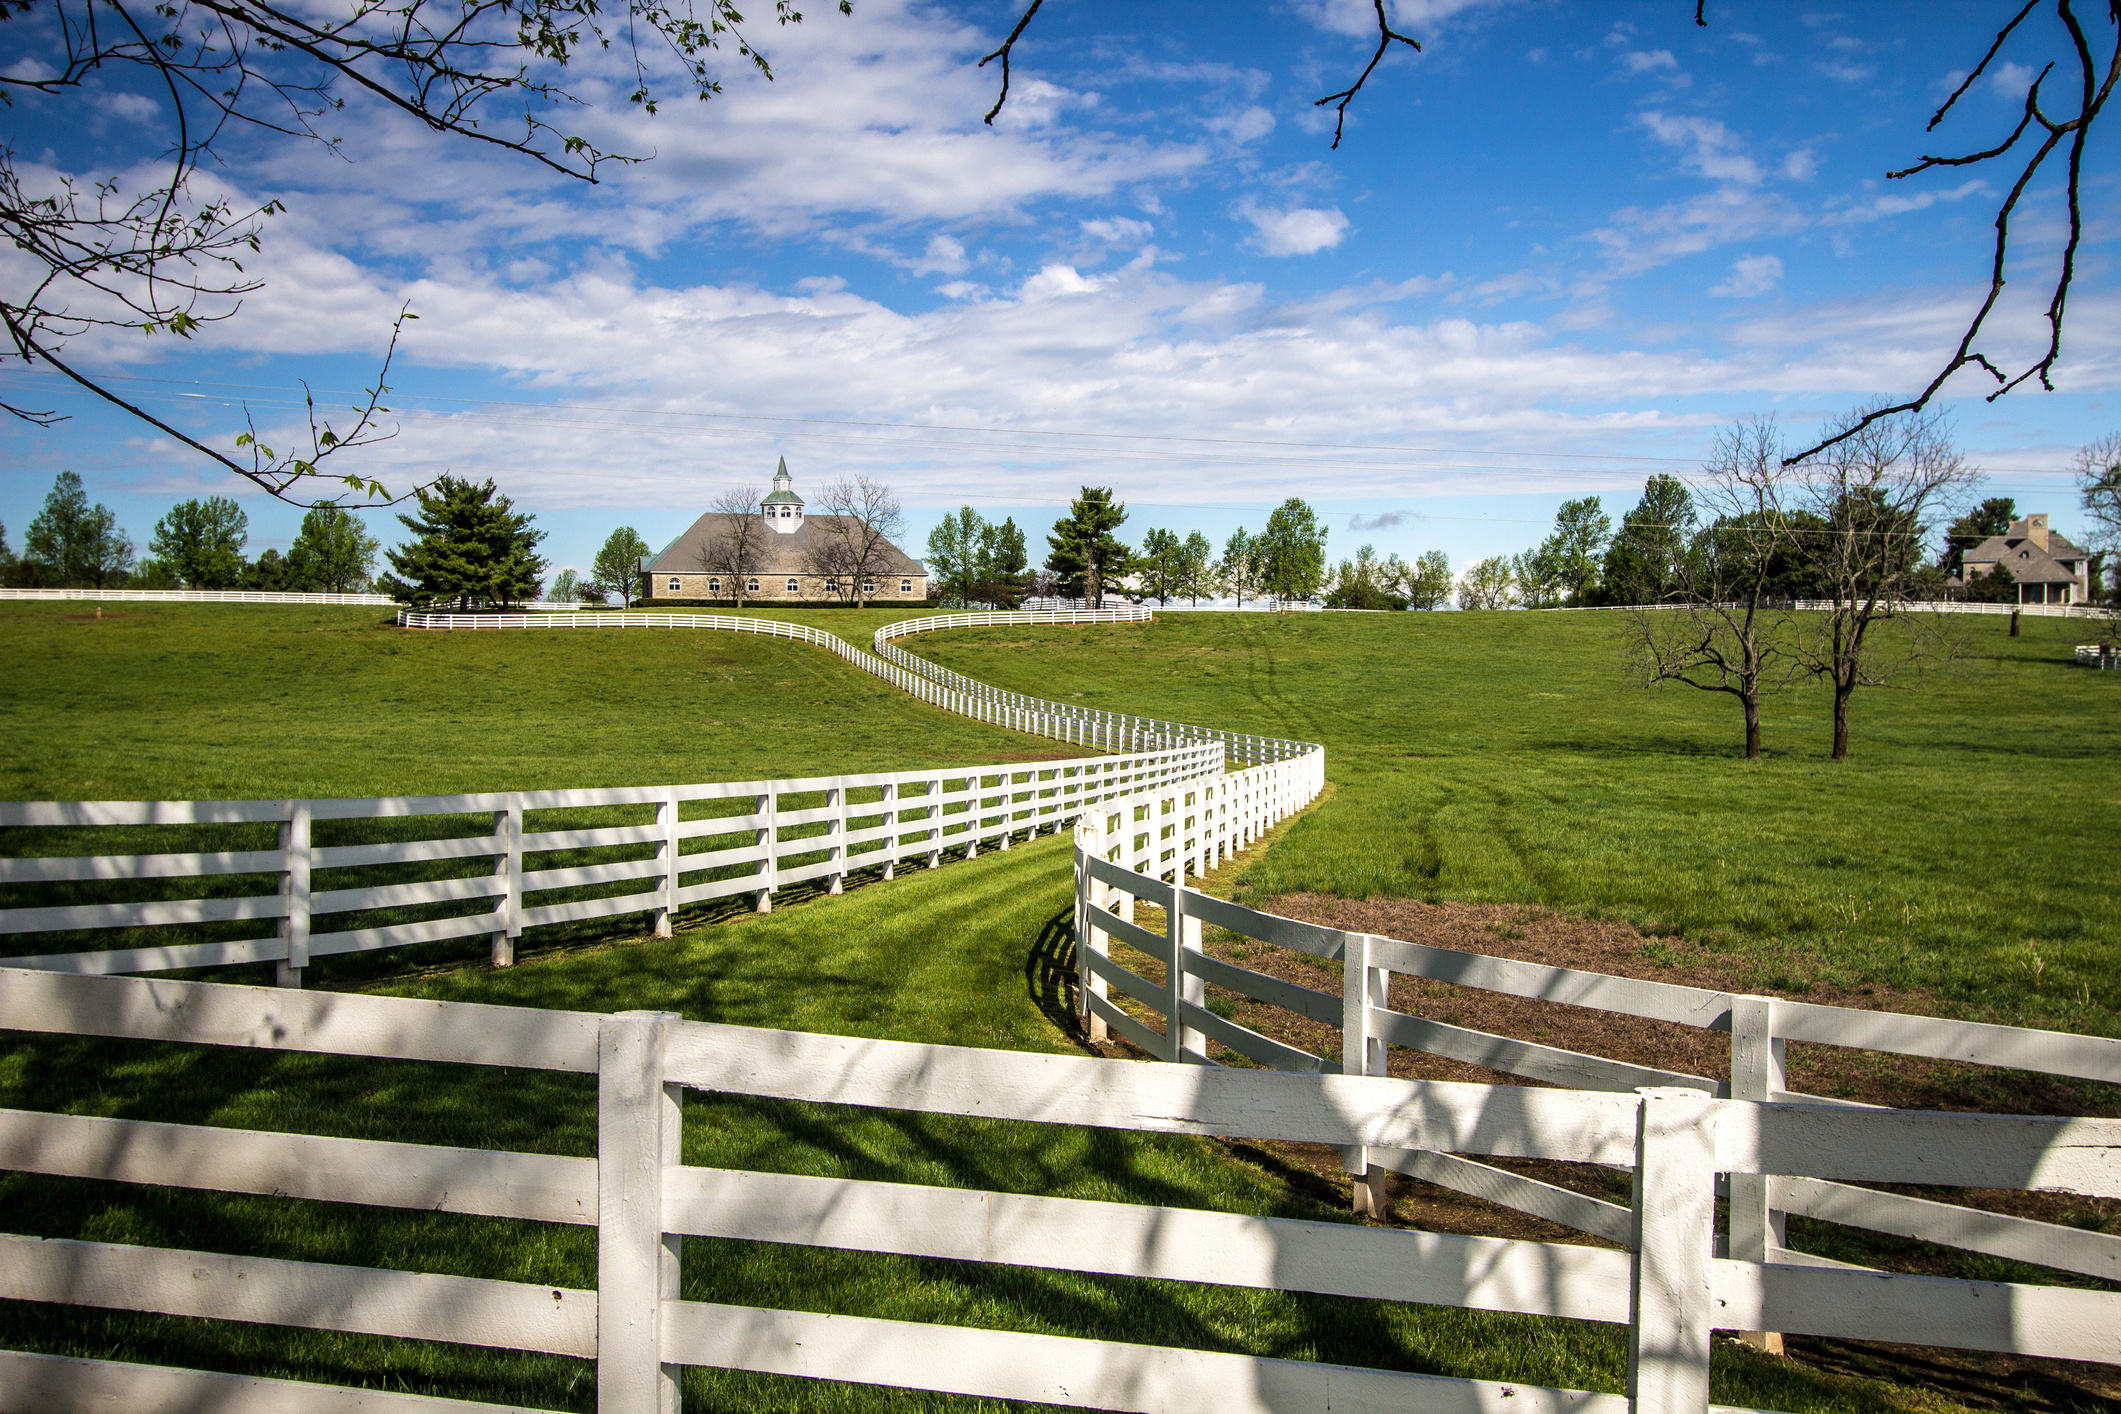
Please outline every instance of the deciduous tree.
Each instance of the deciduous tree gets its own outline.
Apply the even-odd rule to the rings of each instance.
[[[641,593],[641,564],[649,553],[649,548],[638,532],[629,526],[613,530],[592,561],[592,578],[607,593],[618,597],[623,608],[630,608]]]
[[[1238,527],[1227,540],[1218,567],[1218,576],[1222,589],[1233,596],[1240,609],[1248,595],[1256,596],[1259,583],[1257,540],[1242,527]]]
[[[1282,606],[1311,600],[1318,595],[1325,576],[1324,551],[1328,533],[1306,501],[1292,496],[1271,514],[1256,546],[1260,567],[1260,588],[1276,597]]]
[[[896,540],[902,536],[904,521],[901,505],[889,486],[864,474],[851,478],[843,477],[825,485],[817,494],[817,504],[827,518],[812,557],[812,571],[842,584],[841,596],[860,606],[866,604],[872,581],[884,578],[892,569],[891,553]]]
[[[288,557],[292,577],[298,582],[324,592],[360,593],[369,581],[380,546],[357,515],[337,505],[326,503],[313,506],[304,516]]]
[[[1134,594],[1142,598],[1155,598],[1160,606],[1167,604],[1171,597],[1183,594],[1187,576],[1183,556],[1183,543],[1175,533],[1156,527],[1145,532],[1141,549],[1133,562],[1137,585]]]
[[[218,496],[179,502],[156,523],[149,547],[152,554],[171,568],[187,588],[217,590],[233,588],[242,578],[246,568],[243,550],[247,541],[247,516],[233,499]]]
[[[1773,419],[1744,421],[1722,434],[1707,465],[1700,500],[1714,518],[1670,564],[1671,582],[1656,600],[1645,599],[1628,615],[1624,650],[1637,678],[1647,686],[1669,681],[1735,698],[1743,713],[1745,756],[1753,760],[1762,756],[1761,713],[1763,696],[1788,680],[1791,665],[1783,616],[1773,607],[1778,558],[1790,544],[1782,503],[1784,445]]]
[[[705,569],[722,580],[735,607],[741,610],[750,578],[759,572],[765,536],[774,533],[762,519],[763,492],[753,483],[723,490],[713,498],[710,509],[717,515],[716,524],[704,551]]]
[[[459,608],[469,608],[475,601],[490,604],[519,603],[535,596],[546,561],[535,552],[545,533],[533,528],[531,515],[515,511],[509,498],[499,494],[491,478],[480,484],[446,474],[415,494],[419,514],[397,517],[412,537],[403,547],[386,553],[394,574],[387,587],[394,596],[415,603],[454,601]]]
[[[1666,473],[1651,477],[1637,506],[1624,514],[1621,525],[1606,549],[1596,600],[1607,605],[1661,604],[1680,591],[1687,572],[1686,561],[1695,527],[1694,502],[1684,483]]]
[[[1422,553],[1406,571],[1401,587],[1411,609],[1433,611],[1441,608],[1451,600],[1453,581],[1447,555],[1438,549]]]
[[[1858,686],[1890,684],[1921,660],[1948,649],[1943,627],[1907,612],[1923,566],[1922,545],[1932,517],[1949,513],[1976,477],[1952,442],[1944,416],[1933,411],[1901,412],[1880,419],[1867,407],[1846,415],[1826,451],[1797,467],[1791,485],[1797,504],[1817,520],[1797,536],[1798,549],[1823,584],[1826,607],[1793,639],[1799,663],[1833,686],[1832,758],[1846,759],[1849,748],[1849,704]],[[1898,618],[1908,631],[1888,646],[1875,631],[1880,623]]]
[[[981,545],[992,528],[972,506],[961,506],[957,512],[945,514],[927,537],[927,564],[934,593],[941,603],[953,606],[969,606],[981,578]]]
[[[1467,569],[1458,582],[1458,602],[1461,610],[1493,610],[1510,608],[1516,601],[1516,586],[1510,560],[1506,557],[1497,556],[1482,560]]]

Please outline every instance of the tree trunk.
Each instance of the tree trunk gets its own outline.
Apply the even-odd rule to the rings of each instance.
[[[1756,760],[1762,757],[1759,693],[1757,683],[1748,683],[1741,697],[1744,710],[1745,726],[1745,754],[1747,760]]]
[[[1833,741],[1831,759],[1844,761],[1848,756],[1848,704],[1855,685],[1853,681],[1844,681],[1837,673],[1833,714]]]

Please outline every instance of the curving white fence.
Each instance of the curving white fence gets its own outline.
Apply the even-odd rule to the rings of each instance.
[[[946,849],[966,856],[1071,823],[1088,810],[1126,802],[1157,836],[1160,870],[1209,869],[1315,797],[1323,782],[1323,748],[1037,701],[993,690],[888,647],[888,635],[975,623],[1041,625],[1146,619],[1146,610],[948,616],[885,626],[876,637],[892,662],[809,626],[751,617],[681,614],[399,614],[412,629],[688,628],[761,634],[820,645],[941,709],[1100,752],[1067,760],[779,780],[358,799],[142,802],[0,802],[0,827],[85,830],[190,828],[215,847],[151,853],[76,853],[0,858],[0,885],[44,885],[66,899],[0,911],[1,966],[82,973],[124,973],[274,962],[283,985],[297,985],[315,958],[468,938],[488,938],[495,965],[510,964],[524,931],[643,914],[663,936],[680,910],[746,895],[764,912],[780,889],[818,881],[835,894],[854,871],[879,868],[886,880],[908,859],[938,866]],[[272,847],[239,838],[242,827],[272,826]],[[1231,755],[1260,763],[1230,771]]]
[[[1075,831],[1078,1015],[1087,1033],[1101,1040],[1108,1029],[1161,1060],[1211,1066],[1211,1040],[1269,1069],[1297,1073],[1384,1076],[1387,1046],[1397,1045],[1571,1090],[1633,1093],[1653,1086],[1718,1098],[1844,1108],[1896,1123],[1900,1112],[1790,1091],[1784,1066],[1785,1043],[1792,1040],[2121,1084],[2121,1040],[1747,996],[1478,955],[1287,919],[1212,897],[1167,876],[1122,807],[1089,812]],[[2116,1282],[2121,1280],[2121,1237],[1800,1175],[1764,1161],[1727,1168],[1728,1256],[1770,1265],[1842,1267],[1786,1246],[1786,1216],[1792,1213]],[[1730,1034],[1730,1081],[1666,1071],[1481,1032],[1390,1009],[1392,973]],[[1639,1217],[1627,1208],[1447,1151],[1367,1147],[1346,1151],[1358,1211],[1381,1214],[1388,1173],[1404,1174],[1628,1246]],[[1344,965],[1339,996],[1245,968],[1204,952],[1202,925]],[[1339,1061],[1286,1045],[1208,1009],[1206,987],[1210,984],[1342,1030]],[[1163,979],[1155,982],[1112,958],[1114,940],[1162,965]],[[1941,1321],[1921,1334],[1892,1337],[1924,1344],[1954,1344],[1948,1323]],[[1133,921],[1137,901],[1163,910],[1164,928],[1154,933]],[[1114,988],[1162,1022],[1158,1030],[1114,1003]],[[1810,1325],[1756,1329],[1826,1333]]]

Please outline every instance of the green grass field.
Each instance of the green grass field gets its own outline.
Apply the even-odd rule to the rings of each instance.
[[[429,633],[398,630],[379,609],[109,603],[101,619],[83,602],[0,605],[0,799],[196,799],[415,794],[775,778],[1011,759],[1052,745],[933,711],[815,647],[784,640],[667,630]],[[779,616],[811,622],[864,646],[885,613],[802,611]]]
[[[1732,699],[1680,687],[1631,687],[1618,666],[1617,614],[1179,615],[1141,626],[948,632],[909,641],[914,650],[978,679],[1024,691],[1054,690],[1085,704],[1324,742],[1334,792],[1241,880],[1252,898],[1295,892],[1529,903],[1627,919],[1685,946],[1734,950],[1766,986],[1795,989],[1812,977],[1935,991],[1940,1011],[2097,1034],[2121,1033],[2121,676],[2072,667],[2071,650],[2088,624],[2028,618],[2016,640],[2002,618],[1966,619],[1960,658],[1907,688],[1858,690],[1850,761],[1829,761],[1829,694],[1808,686],[1771,700],[1764,712],[1766,760],[1742,760],[1740,715]]]
[[[1735,761],[1736,712],[1695,696],[1624,688],[1612,666],[1606,615],[1192,616],[1121,628],[964,631],[907,645],[991,682],[1101,706],[1325,741],[1334,792],[1244,874],[1255,896],[1301,888],[1532,901],[1647,919],[1796,974],[1816,965],[1931,980],[1955,1006],[2109,1030],[2113,1016],[2110,817],[2116,682],[2066,667],[2067,641],[2039,622],[1920,694],[1861,698],[1854,763],[1826,763],[1820,703],[1799,695],[1770,710],[1768,762]],[[814,648],[727,636],[673,632],[405,635],[370,612],[178,606],[97,622],[61,605],[0,608],[0,719],[12,798],[342,795],[762,777],[1004,757],[1049,746],[919,708]],[[1028,1050],[1066,1050],[1067,846],[1039,843],[755,917],[682,926],[675,940],[568,940],[497,974],[445,945],[400,951],[316,980],[399,994],[607,1011],[654,1006],[697,1019]],[[1569,1322],[693,1240],[682,1283],[686,1297],[1164,1343],[1607,1390],[1625,1380],[1619,1331]],[[0,1105],[580,1155],[593,1148],[593,1086],[576,1077],[17,1036],[0,1048]],[[701,1100],[687,1112],[686,1161],[1337,1219],[1345,1213],[1217,1144],[786,1105]],[[11,1231],[592,1286],[594,1238],[580,1229],[7,1175],[0,1188]],[[5,1302],[0,1344],[587,1409],[589,1367],[563,1359]],[[1844,1377],[1718,1343],[1715,1399],[1788,1411],[1962,1408],[1930,1389]],[[687,1407],[724,1410],[962,1410],[978,1402],[692,1371]],[[804,615],[858,643],[886,615]],[[2011,980],[2015,948],[2043,957],[2042,986]],[[2089,994],[2072,1012],[2056,1000],[2063,977]]]

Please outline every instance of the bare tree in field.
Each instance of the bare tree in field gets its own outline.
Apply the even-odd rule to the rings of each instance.
[[[818,510],[831,521],[818,527],[822,531],[811,554],[811,572],[842,582],[841,596],[864,606],[869,592],[863,586],[870,580],[883,578],[892,571],[891,549],[903,532],[904,520],[899,501],[888,486],[863,474],[852,479],[843,477],[823,487],[817,496],[813,518]]]
[[[708,572],[722,576],[731,587],[736,607],[741,609],[747,578],[758,571],[764,536],[771,533],[761,520],[760,510],[763,494],[754,484],[723,491],[713,499],[711,509],[720,517],[718,533],[706,549],[705,559]]]
[[[1878,418],[1867,408],[1845,415],[1818,457],[1793,467],[1792,512],[1786,521],[1799,557],[1816,582],[1826,612],[1802,626],[1791,642],[1800,667],[1834,685],[1832,759],[1848,757],[1848,704],[1858,686],[1888,685],[1919,661],[1949,650],[1942,623],[1908,612],[1921,571],[1929,520],[1950,515],[1976,476],[1952,442],[1944,416],[1927,409]],[[1886,639],[1874,631],[1881,622],[1898,618],[1907,632]]]
[[[1746,758],[1762,756],[1760,714],[1762,697],[1787,680],[1793,666],[1784,637],[1786,615],[1774,610],[1779,580],[1788,578],[1790,541],[1779,498],[1785,479],[1783,442],[1772,418],[1747,420],[1721,434],[1692,499],[1711,520],[1688,538],[1692,526],[1670,528],[1687,544],[1676,565],[1675,586],[1663,604],[1629,610],[1625,653],[1637,676],[1647,684],[1674,682],[1735,697],[1744,712]]]

